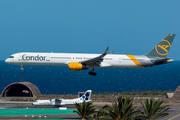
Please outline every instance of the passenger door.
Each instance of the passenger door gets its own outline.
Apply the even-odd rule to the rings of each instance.
[[[50,61],[50,54],[47,54],[46,59],[46,61]]]

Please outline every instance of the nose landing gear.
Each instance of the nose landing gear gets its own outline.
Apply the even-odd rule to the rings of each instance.
[[[22,69],[21,73],[24,74],[25,70],[24,72],[24,68],[22,64],[21,67],[21,71]]]

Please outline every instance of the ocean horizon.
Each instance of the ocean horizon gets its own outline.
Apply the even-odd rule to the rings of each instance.
[[[77,71],[73,71],[69,70],[68,66],[28,66],[26,65],[24,66],[25,72],[24,74],[21,73],[20,66],[14,65],[6,64],[4,60],[0,60],[0,92],[2,92],[5,87],[12,83],[17,82],[25,81],[30,82],[36,85],[40,90],[42,94],[77,94],[78,92],[82,92],[88,90],[92,90],[92,92],[100,93],[107,92],[116,92],[118,93],[124,91],[133,91],[137,90],[142,91],[154,90],[154,89],[163,91],[170,90],[170,89],[174,91],[180,84],[180,61],[175,61],[171,63],[152,67],[142,68],[134,68],[130,69],[120,68],[95,68],[95,72],[97,72],[97,76],[91,76],[87,73],[91,70]]]

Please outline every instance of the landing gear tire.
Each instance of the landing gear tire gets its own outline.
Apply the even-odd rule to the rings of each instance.
[[[90,75],[96,76],[97,74],[97,73],[90,71],[89,74]]]
[[[24,74],[25,70],[24,72],[24,68],[23,65],[19,65],[21,66],[21,71],[22,69],[21,73]]]

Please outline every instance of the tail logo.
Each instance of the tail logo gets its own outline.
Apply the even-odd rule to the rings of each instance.
[[[89,96],[90,96],[89,92],[86,92],[81,98],[80,100],[85,101],[83,100],[88,101],[89,100]]]
[[[158,47],[159,47],[165,51],[168,52],[166,48],[170,46],[168,45],[158,45]]]
[[[163,39],[160,43],[160,45],[155,46],[155,49],[158,54],[163,56],[168,54],[168,51],[171,46],[171,43],[170,45],[169,41]]]

